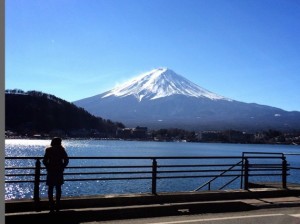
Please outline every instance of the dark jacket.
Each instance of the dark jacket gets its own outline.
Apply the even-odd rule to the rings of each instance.
[[[60,185],[64,183],[63,174],[63,172],[65,168],[68,164],[69,163],[69,159],[64,147],[60,146],[53,146],[46,148],[45,153],[43,160],[43,164],[44,164],[47,170],[47,179],[46,184],[49,185]]]

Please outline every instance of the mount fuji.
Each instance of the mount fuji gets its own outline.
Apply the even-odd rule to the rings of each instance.
[[[151,129],[168,128],[182,128],[192,130],[225,130],[232,129],[244,131],[253,131],[275,129],[285,131],[300,130],[300,112],[288,112],[278,108],[252,103],[246,103],[230,99],[217,94],[203,88],[193,83],[182,76],[167,68],[158,68],[145,73],[116,87],[111,90],[98,95],[72,102],[77,106],[83,108],[92,114],[98,116],[108,119],[120,121],[129,127],[142,126],[146,126]]]
[[[140,101],[148,99],[152,100],[170,96],[175,95],[180,95],[199,98],[204,97],[214,100],[226,99],[225,98],[202,88],[197,85],[193,83],[169,69],[165,68],[159,68],[143,74],[129,81],[110,91],[101,98],[103,98],[111,96],[124,97],[132,95],[140,102]]]

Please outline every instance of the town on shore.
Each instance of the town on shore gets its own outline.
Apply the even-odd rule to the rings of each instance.
[[[146,127],[140,127],[138,126],[134,128],[119,128],[114,132],[102,132],[92,129],[88,130],[86,129],[74,130],[70,132],[65,132],[61,130],[54,130],[48,133],[38,133],[33,131],[20,133],[7,130],[5,132],[5,139],[12,139],[23,138],[32,139],[48,139],[55,136],[59,136],[68,139],[94,139],[117,140],[126,140],[149,141],[174,142],[195,142],[218,143],[233,143],[256,144],[277,144],[296,145],[300,145],[300,132],[285,133],[280,131],[269,129],[271,130],[252,133],[248,133],[236,130],[214,131],[191,131],[175,128],[154,130],[150,130]]]

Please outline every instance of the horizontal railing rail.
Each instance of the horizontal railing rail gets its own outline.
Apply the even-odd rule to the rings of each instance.
[[[65,170],[65,181],[103,181],[126,180],[151,180],[151,190],[152,194],[157,194],[157,180],[195,178],[206,182],[195,190],[201,189],[206,186],[211,190],[211,186],[217,179],[224,178],[230,179],[226,183],[222,182],[222,186],[218,189],[222,189],[240,178],[241,188],[248,189],[249,185],[249,178],[256,177],[278,176],[282,177],[282,186],[286,188],[286,179],[289,174],[289,166],[284,155],[280,153],[258,153],[246,152],[241,156],[201,156],[193,157],[185,156],[181,157],[177,156],[167,157],[97,157],[70,157],[70,164]],[[5,184],[20,183],[34,183],[34,200],[38,203],[40,199],[39,196],[39,187],[41,182],[46,182],[46,169],[42,164],[43,157],[5,157],[6,166],[5,167]],[[117,161],[130,161],[129,164],[92,164],[96,161],[95,163]],[[17,166],[13,165],[8,161],[14,161],[21,160],[23,165]],[[76,161],[85,161],[85,164],[76,164]],[[132,165],[132,161],[142,163]],[[207,181],[207,177],[212,179]],[[258,162],[263,160],[264,162]]]
[[[285,156],[300,156],[300,153],[284,153]],[[300,167],[290,166],[289,169],[292,170],[300,170]]]

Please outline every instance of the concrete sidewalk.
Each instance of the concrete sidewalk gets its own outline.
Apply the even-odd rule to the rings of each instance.
[[[259,188],[246,191],[242,190],[198,192],[166,193],[155,195],[147,194],[115,195],[107,195],[96,197],[64,198],[62,202],[62,210],[54,214],[49,214],[47,207],[48,204],[46,200],[41,200],[41,212],[34,211],[34,202],[23,200],[6,202],[6,211],[5,218],[7,224],[13,223],[14,224],[28,222],[33,223],[65,223],[76,224],[84,222],[101,221],[107,220],[161,216],[168,216],[184,214],[191,214],[240,211],[244,211],[265,208],[270,208],[282,206],[300,206],[300,188],[281,189],[279,188]]]

